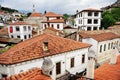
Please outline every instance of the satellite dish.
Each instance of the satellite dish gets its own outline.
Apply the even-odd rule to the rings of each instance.
[[[43,75],[44,74],[50,76],[50,74],[54,67],[52,60],[49,58],[45,59],[44,59],[43,63],[41,68],[42,68]]]
[[[90,58],[95,58],[96,56],[94,50],[90,50],[88,56]]]

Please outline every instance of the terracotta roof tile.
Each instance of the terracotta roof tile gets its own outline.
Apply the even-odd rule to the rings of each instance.
[[[22,21],[21,21],[17,21],[19,22],[12,23],[9,25],[31,25],[26,22]]]
[[[35,37],[20,43],[16,45],[15,46],[4,53],[0,54],[0,63],[3,64],[12,64],[20,62],[34,59],[43,57],[48,56],[54,55],[70,51],[79,49],[84,48],[90,47],[92,45],[80,42],[77,42],[73,40],[67,39],[57,36],[56,36],[49,34],[42,34],[42,35]],[[42,45],[44,41],[45,41],[47,40],[49,44],[48,45],[49,50],[48,52],[44,52],[43,49],[43,45]]]
[[[44,21],[41,23],[64,23],[64,20],[62,19],[54,19],[50,20]]]
[[[1,79],[4,80],[52,80],[50,77],[43,75],[40,69],[38,68],[35,68],[31,69],[29,71],[20,73],[16,75],[11,76],[6,78]]]
[[[55,12],[48,12],[44,15],[47,17],[62,17],[64,15],[53,13]]]
[[[88,8],[83,10],[80,12],[85,11],[97,11],[101,12],[102,10],[92,8]]]
[[[92,36],[91,37],[99,42],[107,40],[115,39],[116,38],[120,38],[120,36],[117,35],[111,32],[106,32],[108,33],[103,33]]]
[[[100,67],[95,70],[95,80],[120,80],[120,55],[119,55],[117,60],[117,64],[113,65],[112,65],[108,63],[104,64]]]
[[[33,13],[28,17],[42,17],[44,16],[40,13],[35,12]]]

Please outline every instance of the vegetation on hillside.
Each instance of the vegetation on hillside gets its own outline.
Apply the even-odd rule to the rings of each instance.
[[[14,12],[18,12],[18,10],[5,7],[1,7],[1,10],[6,11],[11,13]]]
[[[109,10],[102,13],[102,19],[101,24],[102,28],[105,28],[106,29],[111,26],[114,25],[115,22],[120,21],[120,8],[114,8],[111,10]]]

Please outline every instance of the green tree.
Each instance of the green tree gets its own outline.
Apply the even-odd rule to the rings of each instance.
[[[116,21],[120,21],[120,8],[113,8],[111,11],[111,13],[113,17]]]
[[[112,15],[108,14],[104,15],[104,16],[101,22],[103,28],[104,27],[106,30],[109,26],[114,25],[115,21],[115,20]]]
[[[29,17],[32,13],[30,11],[28,14],[27,12],[27,17]]]
[[[63,18],[66,22],[70,16],[71,15],[65,14],[63,14]]]

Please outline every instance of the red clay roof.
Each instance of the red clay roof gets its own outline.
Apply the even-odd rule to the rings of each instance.
[[[50,77],[43,75],[40,69],[38,68],[34,68],[26,72],[23,72],[19,74],[8,77],[1,79],[4,80],[52,80]]]
[[[44,16],[40,13],[35,12],[33,13],[28,17],[40,17]]]
[[[103,33],[92,36],[92,38],[98,41],[99,42],[107,40],[115,39],[116,38],[120,38],[120,36],[117,35],[111,32],[106,32],[108,33]]]
[[[42,35],[35,37],[20,43],[16,45],[15,46],[4,53],[0,54],[0,63],[3,64],[12,64],[21,62],[34,59],[43,57],[48,56],[54,55],[62,53],[71,51],[83,48],[86,48],[92,46],[89,44],[84,43],[80,42],[77,42],[73,40],[67,39],[57,36],[56,36],[49,34],[42,34]],[[48,41],[48,45],[49,51],[45,52],[43,51],[42,46],[44,45],[42,45],[44,41],[48,40],[46,41]]]
[[[120,55],[119,55],[117,60],[117,64],[113,65],[112,65],[108,63],[102,65],[102,66],[95,70],[95,80],[120,80]]]
[[[64,20],[62,19],[54,19],[50,20],[44,21],[41,23],[64,23]]]
[[[9,24],[12,25],[31,25],[23,21],[19,21],[17,22]]]
[[[47,17],[62,17],[64,15],[53,13],[55,12],[48,12],[44,15]]]

